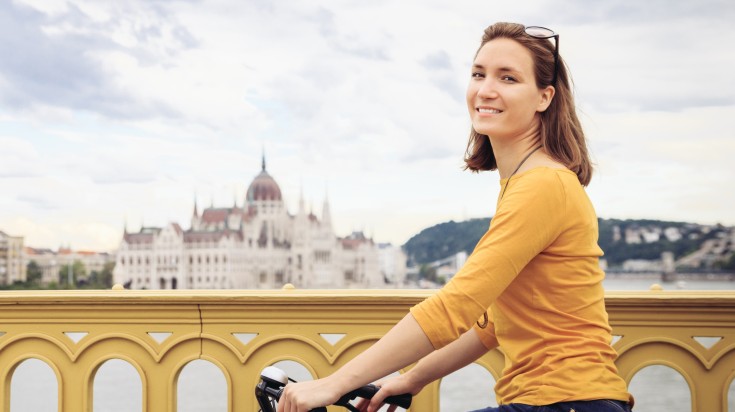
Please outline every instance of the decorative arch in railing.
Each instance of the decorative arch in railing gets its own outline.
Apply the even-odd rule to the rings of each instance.
[[[176,409],[195,410],[200,410],[204,407],[208,410],[214,410],[221,411],[215,407],[225,406],[224,410],[228,410],[231,399],[231,394],[227,389],[230,385],[232,380],[228,373],[226,366],[217,359],[213,359],[207,356],[203,356],[198,359],[193,359],[189,360],[175,368],[175,372],[174,381],[170,384],[174,391],[173,395]],[[214,378],[215,380],[222,379],[223,387],[218,387],[209,382],[203,382],[200,376],[192,375],[192,374],[204,373],[208,379]],[[199,401],[199,408],[193,407],[187,408],[179,402],[180,400]],[[218,394],[222,394],[222,398],[218,399],[214,397],[212,393],[207,391],[213,391]],[[181,389],[189,389],[189,392],[182,392]],[[196,368],[189,372],[186,370],[191,368]],[[184,378],[189,380],[188,385]]]
[[[735,360],[735,308],[732,301],[733,292],[652,292],[647,294],[639,293],[621,293],[619,298],[608,298],[608,309],[614,334],[621,337],[613,344],[619,355],[616,363],[622,377],[628,382],[643,368],[654,365],[662,365],[673,369],[682,376],[690,391],[692,411],[727,411],[728,382]]]
[[[438,390],[436,403],[441,406],[440,410],[446,410],[453,411],[461,408],[463,411],[480,409],[492,406],[497,406],[496,396],[493,389],[498,376],[494,370],[488,368],[484,359],[483,359],[454,372],[442,378],[438,382]],[[462,400],[462,405],[456,405],[452,403],[458,398]]]
[[[37,354],[20,354],[22,355],[8,361],[6,365],[0,365],[0,382],[6,382],[0,389],[4,388],[4,393],[0,393],[2,396],[0,399],[5,399],[0,406],[4,407],[3,411],[10,409],[11,398],[9,396],[12,389],[11,384],[16,372],[22,364],[28,361],[37,361],[42,363],[53,374],[56,385],[56,403],[58,403],[58,396],[60,392],[61,384],[61,372],[51,360],[45,356]],[[0,354],[4,353],[0,349]]]
[[[726,398],[722,400],[724,405],[730,405],[729,412],[735,412],[735,368],[733,371],[726,381],[722,390],[724,398]]]
[[[116,410],[120,410],[122,405],[126,406],[130,405],[134,411],[140,410],[144,396],[143,388],[145,388],[146,377],[141,366],[135,360],[120,354],[100,358],[90,365],[89,375],[85,379],[88,384],[88,389],[89,409],[93,411],[104,411],[114,407]],[[106,373],[117,373],[124,372],[126,369],[134,375],[128,377],[133,379],[133,385],[128,385],[109,387],[98,387],[99,381],[109,380],[116,381],[120,377],[110,379]],[[126,396],[122,396],[125,386],[127,386],[135,392],[131,393],[125,393]],[[121,362],[124,366],[122,370],[120,366],[116,367],[113,363],[115,361]],[[99,399],[106,394],[111,395],[113,399]],[[137,404],[132,403],[135,400],[139,400]]]

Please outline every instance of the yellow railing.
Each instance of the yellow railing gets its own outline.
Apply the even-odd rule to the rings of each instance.
[[[140,374],[144,412],[176,411],[177,379],[183,367],[195,359],[209,360],[222,371],[227,385],[228,411],[241,412],[258,410],[252,392],[262,368],[281,360],[291,360],[303,364],[316,378],[328,374],[374,342],[430,292],[409,290],[318,291],[302,290],[264,291],[44,291],[0,292],[0,412],[10,411],[10,381],[16,367],[26,359],[35,358],[47,363],[57,377],[59,412],[92,412],[92,389],[96,371],[108,359],[119,359],[129,362]],[[667,365],[680,372],[690,386],[693,411],[726,411],[728,389],[735,376],[735,292],[616,292],[607,294],[606,303],[615,335],[623,336],[614,344],[620,354],[618,365],[621,374],[628,382],[639,369],[653,364]],[[413,411],[436,411],[439,407],[439,386],[437,382],[426,387],[414,400]],[[497,379],[503,366],[502,353],[494,350],[478,361]],[[694,337],[720,337],[719,341],[709,348],[697,342]],[[333,345],[319,334],[345,335]],[[156,333],[170,334],[160,344],[154,337]],[[76,342],[68,337],[69,332],[84,336]]]

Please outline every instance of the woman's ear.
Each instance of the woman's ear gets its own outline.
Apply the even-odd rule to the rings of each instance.
[[[541,90],[539,103],[537,107],[537,112],[544,112],[548,108],[552,101],[555,94],[555,88],[550,85],[545,88]]]

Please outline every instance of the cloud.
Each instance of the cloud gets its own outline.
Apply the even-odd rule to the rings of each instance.
[[[0,136],[0,178],[27,178],[39,176],[43,174],[44,165],[39,160],[39,155],[34,146],[29,142],[13,137],[6,137]]]
[[[178,117],[178,112],[156,97],[137,96],[116,84],[114,72],[110,72],[98,58],[101,51],[123,53],[145,64],[159,64],[180,50],[196,46],[196,40],[183,26],[165,23],[171,17],[154,4],[140,13],[134,13],[131,8],[100,23],[74,4],[69,4],[65,10],[48,13],[13,2],[3,2],[0,6],[0,53],[6,57],[0,60],[0,75],[1,81],[0,104],[12,110],[28,109],[40,104],[87,111],[114,118]]]
[[[26,204],[28,207],[41,209],[44,210],[52,210],[59,209],[59,205],[55,202],[40,196],[25,196],[21,195],[23,196],[18,196],[17,200],[22,203]]]
[[[430,70],[448,70],[452,68],[452,63],[450,55],[446,51],[442,50],[439,50],[435,52],[427,55],[421,62],[422,66]]]
[[[691,191],[711,205],[724,178],[734,178],[724,157],[732,118],[734,54],[728,53],[734,31],[721,29],[729,25],[732,5],[712,1],[695,11],[695,3],[570,1],[480,2],[470,7],[440,0],[311,3],[296,1],[132,1],[124,2],[19,0],[0,4],[0,52],[18,59],[0,59],[0,146],[0,191],[13,194],[1,200],[0,226],[16,216],[40,221],[72,237],[58,222],[94,222],[121,230],[125,215],[130,223],[163,224],[172,220],[186,225],[195,191],[204,204],[231,205],[235,195],[241,203],[247,186],[260,169],[261,148],[265,146],[269,169],[294,209],[302,186],[308,199],[319,199],[328,187],[339,234],[361,225],[374,229],[381,239],[402,242],[424,226],[450,219],[492,215],[498,188],[496,174],[475,175],[460,171],[469,128],[463,93],[482,30],[496,19],[548,26],[561,33],[561,52],[571,67],[577,87],[576,96],[599,168],[591,190],[606,216],[638,211],[653,218],[659,209],[681,216],[698,216],[677,195]],[[731,212],[710,208],[708,212],[735,221]],[[56,207],[52,223],[43,200]],[[693,182],[689,176],[703,176],[704,182]]]
[[[589,1],[581,0],[567,0],[563,2],[565,13],[557,13],[547,16],[549,20],[563,24],[609,25],[618,27],[636,25],[644,25],[664,23],[676,31],[676,22],[681,22],[694,20],[706,20],[713,22],[731,21],[735,16],[735,8],[729,0],[704,0],[696,2],[682,1],[657,0],[642,2],[631,0],[620,0],[612,2],[600,0]]]

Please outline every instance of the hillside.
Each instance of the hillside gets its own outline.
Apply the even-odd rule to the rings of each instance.
[[[409,258],[409,266],[430,262],[441,259],[461,251],[471,252],[477,243],[489,227],[490,218],[479,218],[460,222],[451,221],[439,224],[425,229],[407,241],[403,248]]]
[[[718,225],[704,225],[682,222],[675,222],[644,219],[637,220],[599,219],[599,244],[605,253],[604,257],[610,267],[617,267],[629,260],[659,260],[663,252],[672,252],[679,266],[735,270],[735,228]],[[427,228],[411,238],[403,247],[409,258],[409,265],[428,263],[441,259],[461,251],[471,253],[475,245],[489,227],[490,217],[459,222],[450,221]]]

